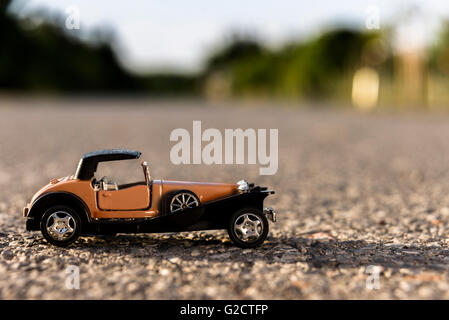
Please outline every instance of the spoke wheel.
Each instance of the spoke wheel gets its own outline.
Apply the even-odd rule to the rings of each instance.
[[[81,228],[81,221],[76,211],[69,207],[60,206],[56,206],[47,210],[42,217],[41,224],[41,230],[43,235],[47,241],[55,245],[61,246],[65,246],[75,241],[79,236]]]
[[[182,191],[173,195],[170,201],[169,205],[170,213],[177,213],[182,211],[188,209],[194,208],[199,206],[199,200],[197,196],[193,193],[189,191]]]
[[[236,245],[245,248],[250,248],[255,247],[263,243],[267,236],[269,227],[268,221],[263,212],[255,208],[244,208],[234,213],[231,217],[228,227],[228,232],[231,239]]]

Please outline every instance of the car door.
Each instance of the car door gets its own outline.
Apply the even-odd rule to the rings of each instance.
[[[98,206],[100,210],[115,210],[113,211],[142,210],[149,209],[150,205],[150,192],[149,187],[145,184],[136,184],[138,185],[133,185],[121,187],[117,190],[98,190],[97,196]]]

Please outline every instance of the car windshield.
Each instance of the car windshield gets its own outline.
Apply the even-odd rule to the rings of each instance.
[[[133,159],[131,160],[109,161],[99,163],[95,175],[96,180],[100,180],[102,178],[106,176],[109,182],[113,182],[120,185],[138,182],[145,181],[145,179],[139,159]]]

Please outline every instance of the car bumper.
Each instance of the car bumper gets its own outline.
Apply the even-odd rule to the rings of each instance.
[[[27,231],[31,231],[36,230],[35,220],[34,217],[32,217],[28,216],[30,209],[29,205],[27,205],[27,206],[23,208],[23,215]]]
[[[23,217],[26,217],[28,214],[29,210],[29,206],[27,206],[23,208]]]
[[[29,231],[33,231],[37,230],[37,229],[34,217],[27,217],[25,218],[25,222],[26,230]]]
[[[267,217],[269,219],[273,222],[276,222],[277,218],[276,215],[277,215],[274,209],[270,207],[267,207],[266,209],[265,207],[263,211],[264,213]]]

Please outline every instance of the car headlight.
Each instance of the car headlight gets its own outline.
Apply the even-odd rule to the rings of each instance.
[[[248,192],[249,188],[248,182],[244,180],[241,180],[237,182],[239,192],[244,193],[244,192]]]

